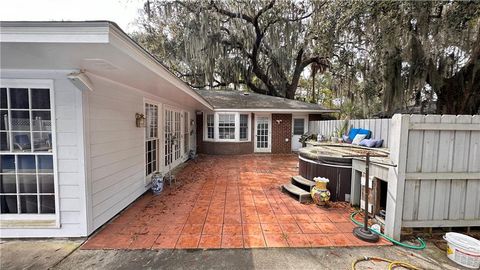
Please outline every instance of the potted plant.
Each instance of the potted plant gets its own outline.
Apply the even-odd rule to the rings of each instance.
[[[151,189],[154,195],[158,195],[159,194],[163,191],[164,183],[164,179],[161,173],[159,172],[154,172],[151,178],[151,182],[152,184]]]
[[[346,134],[349,122],[348,119],[345,119],[340,127],[341,128],[336,128],[334,133],[332,135],[332,139],[331,137],[332,142],[336,143],[339,142],[343,142],[343,135]]]
[[[337,136],[338,133],[336,128],[335,132],[332,133],[331,140],[332,143],[337,143],[339,138]]]
[[[302,147],[306,147],[307,141],[316,141],[317,139],[317,134],[312,134],[306,133],[302,135],[301,135],[299,139],[299,142],[302,143]]]
[[[309,138],[310,137],[308,133],[304,133],[306,134],[301,135],[299,139],[299,141],[302,145],[302,147],[306,147],[306,143]]]
[[[311,190],[311,196],[314,202],[318,205],[322,206],[326,204],[327,204],[330,199],[330,192],[327,188],[327,184],[329,183],[329,179],[328,178],[320,177],[314,177],[313,180],[314,180],[316,184]]]

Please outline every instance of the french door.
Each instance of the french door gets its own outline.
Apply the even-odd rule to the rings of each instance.
[[[183,116],[181,111],[170,108],[165,108],[164,115],[164,122],[165,126],[164,131],[164,166],[167,171],[174,167],[180,163],[182,159],[182,150],[181,152],[183,142],[182,121]]]
[[[158,116],[159,108],[158,104],[148,103],[148,101],[145,105],[145,115],[146,119],[145,132],[145,152],[146,170],[147,182],[150,182],[150,175],[155,172],[159,171],[159,161],[158,163],[159,155],[159,143],[160,139],[159,132],[159,118]]]
[[[255,152],[271,152],[271,116],[269,115],[255,115],[255,148]]]

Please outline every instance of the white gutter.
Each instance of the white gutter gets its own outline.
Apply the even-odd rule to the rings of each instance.
[[[269,108],[271,109],[259,108],[235,109],[231,108],[233,109],[215,109],[212,111],[219,112],[271,112],[276,113],[274,112],[287,113],[330,113],[339,112],[339,110],[327,109],[323,110],[305,109],[277,109]]]

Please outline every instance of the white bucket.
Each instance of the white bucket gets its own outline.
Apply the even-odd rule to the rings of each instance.
[[[447,257],[458,264],[468,268],[476,269],[480,269],[480,241],[472,237],[458,233],[450,232],[445,234],[444,238],[448,244],[447,253]]]

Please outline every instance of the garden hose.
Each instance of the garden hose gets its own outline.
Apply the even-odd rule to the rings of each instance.
[[[409,263],[400,261],[396,261],[383,258],[379,257],[369,257],[365,256],[367,257],[359,258],[352,262],[351,269],[353,270],[357,269],[355,267],[357,263],[364,261],[374,260],[377,261],[381,261],[389,263],[388,268],[388,270],[391,270],[395,268],[393,267],[402,267],[406,269],[415,270],[419,270],[421,269]]]
[[[411,249],[420,250],[424,249],[426,247],[426,243],[420,238],[417,238],[417,239],[420,243],[420,245],[416,246],[403,243],[395,240],[378,231],[374,230],[369,227],[368,229],[396,245]],[[350,218],[352,222],[359,226],[363,226],[364,225],[360,222],[358,222],[354,217],[361,211],[359,211],[352,213],[350,216]]]

